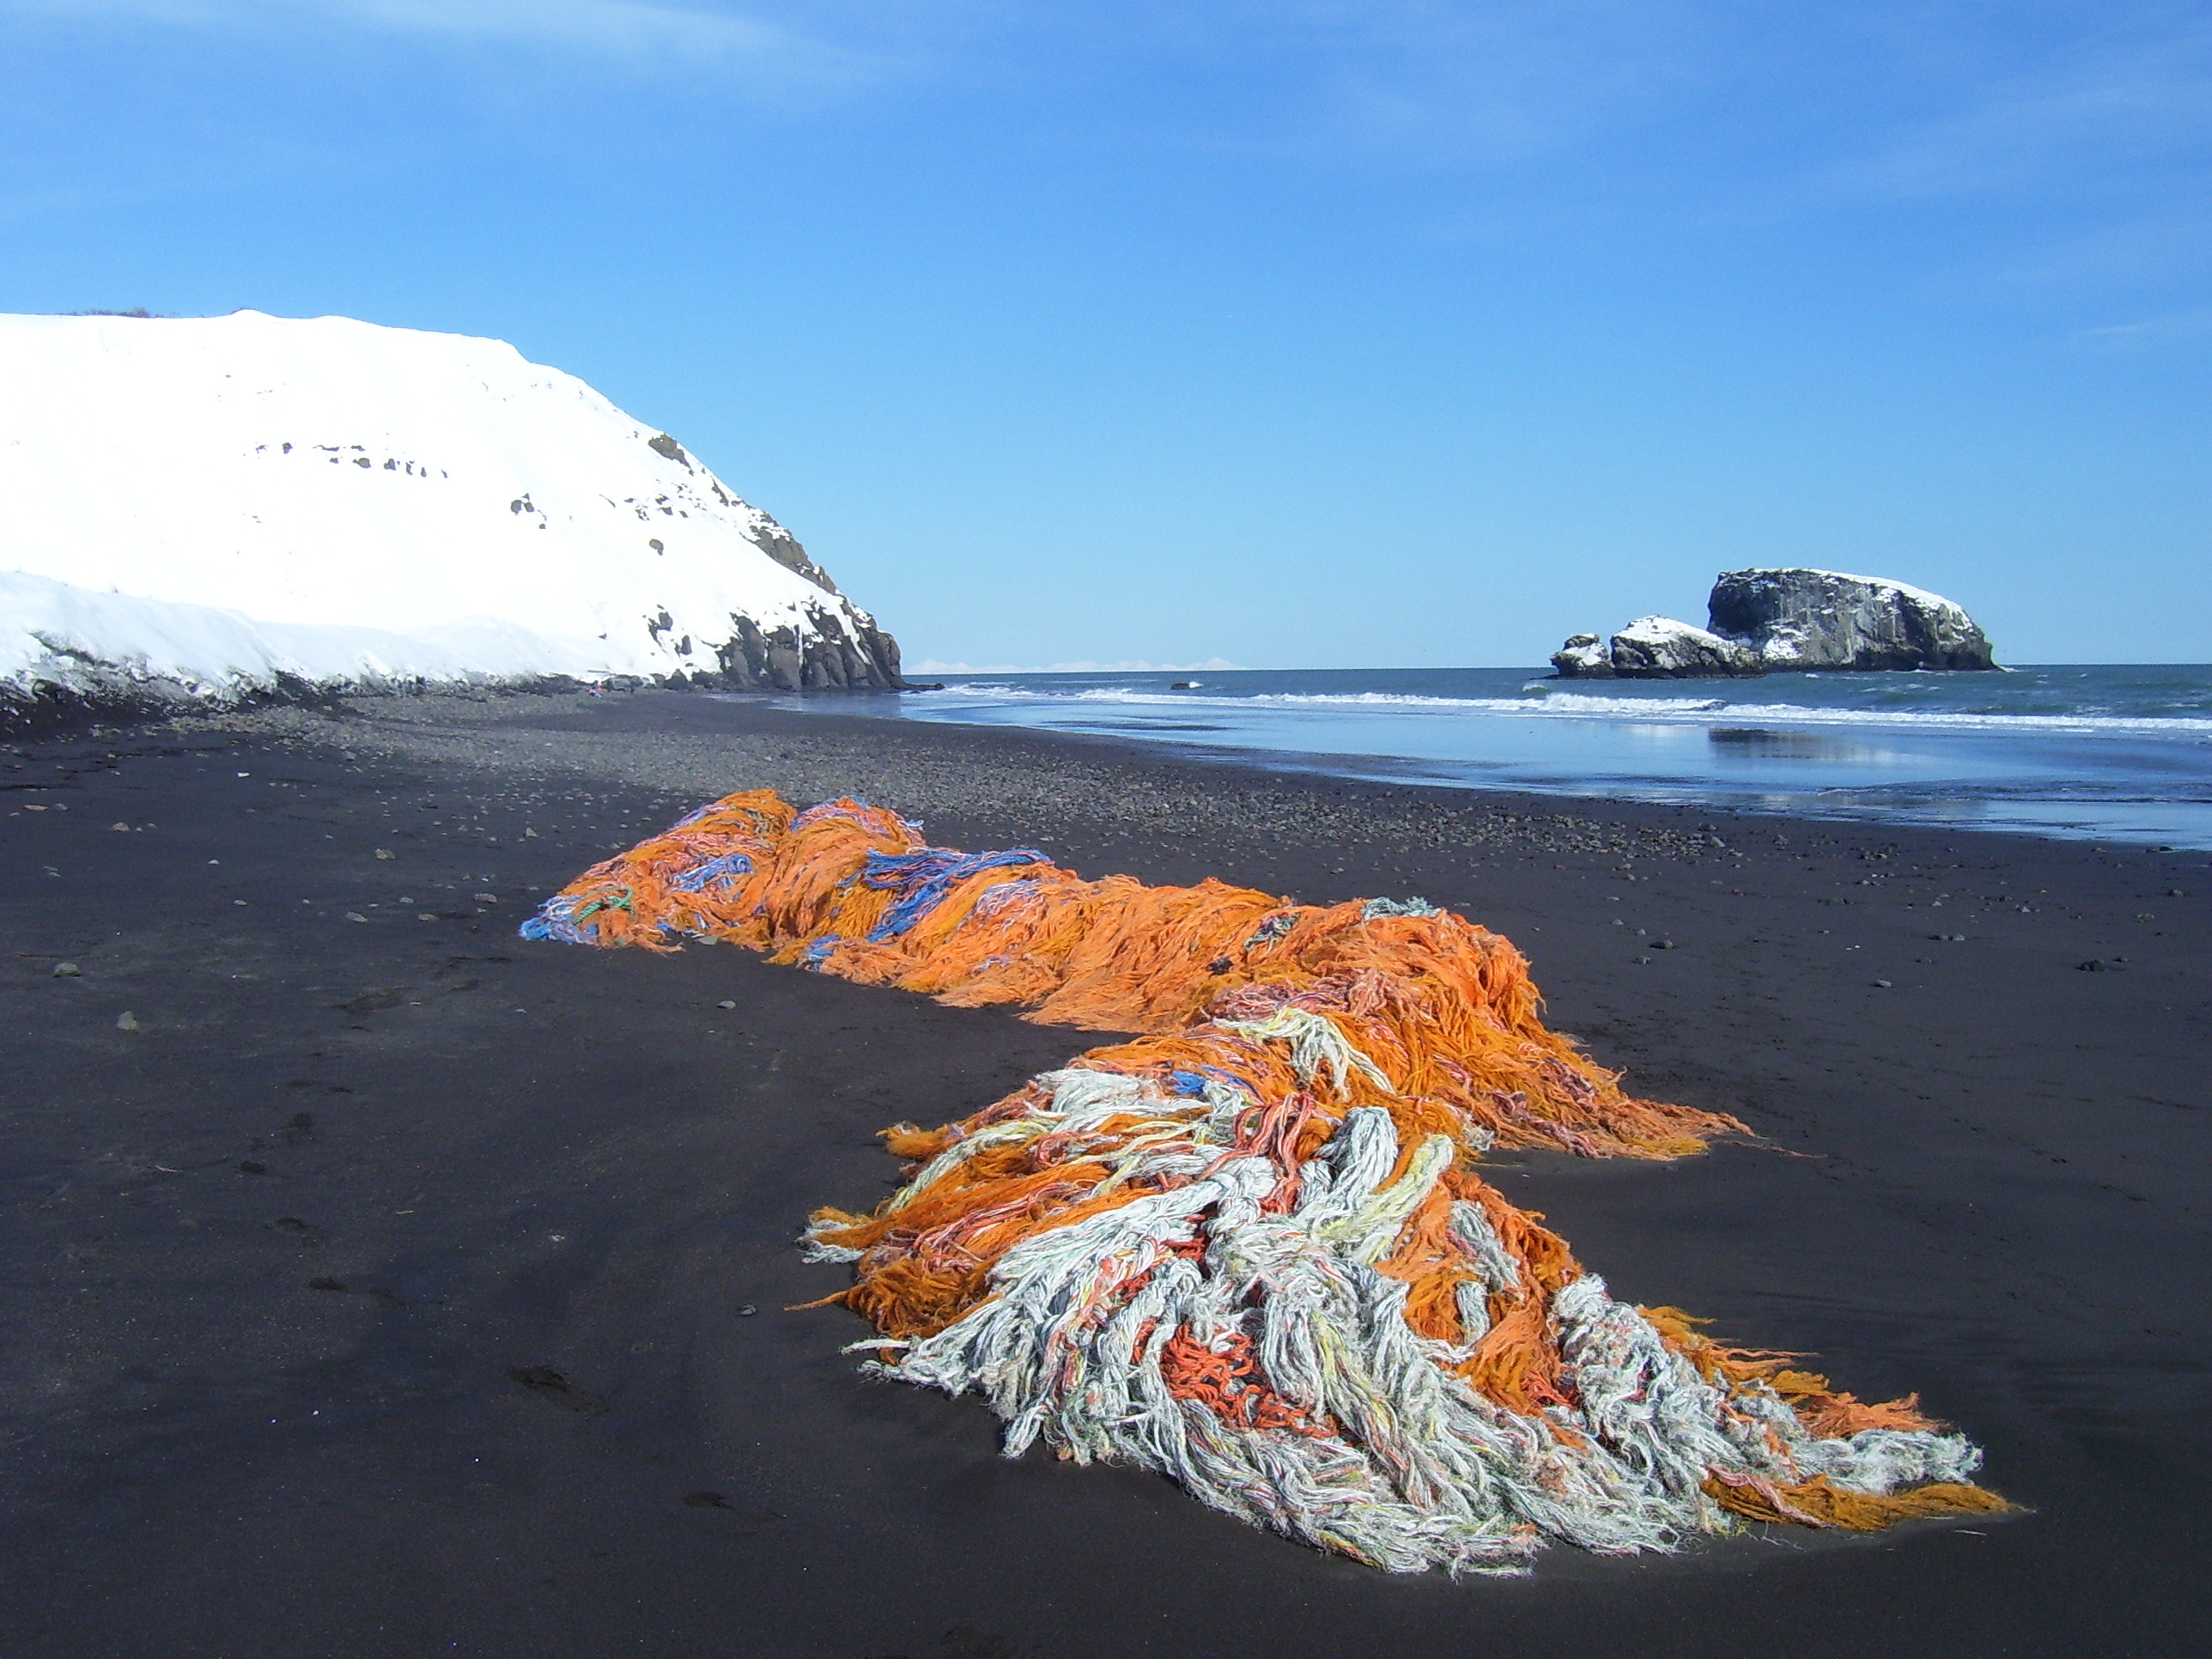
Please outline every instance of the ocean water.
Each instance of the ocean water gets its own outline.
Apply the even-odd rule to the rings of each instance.
[[[1721,806],[1805,816],[2019,831],[2212,850],[2212,665],[2044,665],[1991,673],[1800,673],[1739,681],[1559,682],[1540,672],[1506,669],[983,674],[949,678],[945,690],[868,699],[872,709],[902,719],[1086,733],[1342,776]],[[850,701],[791,698],[792,708],[852,712]]]

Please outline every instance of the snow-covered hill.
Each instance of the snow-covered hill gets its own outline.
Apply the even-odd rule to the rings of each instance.
[[[750,686],[897,686],[897,648],[772,519],[740,499],[667,434],[631,418],[575,377],[527,362],[503,342],[376,326],[347,319],[284,319],[245,312],[212,319],[0,316],[0,700],[20,705],[46,691],[76,700],[236,699],[295,681],[320,684],[632,677]]]

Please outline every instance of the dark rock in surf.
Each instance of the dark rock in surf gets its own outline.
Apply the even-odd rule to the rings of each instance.
[[[1597,635],[1586,633],[1570,635],[1559,651],[1553,653],[1550,659],[1559,678],[1611,678],[1614,674],[1610,652]]]
[[[1663,678],[1759,676],[1766,671],[1757,653],[1747,647],[1678,620],[1654,616],[1638,619],[1601,645],[1594,635],[1572,635],[1552,660],[1560,678]]]

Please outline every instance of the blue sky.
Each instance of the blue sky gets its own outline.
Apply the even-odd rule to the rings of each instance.
[[[505,337],[672,432],[795,532],[918,659],[986,664],[1224,659],[1264,666],[1535,664],[1567,633],[1659,611],[1697,620],[1713,573],[1747,562],[1804,562],[1905,578],[1966,603],[2011,660],[2204,660],[2212,605],[2212,14],[2169,3],[1708,3],[937,0],[644,4],[586,0],[0,0],[0,309],[327,313]]]

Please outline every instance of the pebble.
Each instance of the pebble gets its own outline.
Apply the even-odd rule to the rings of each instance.
[[[57,977],[75,977],[81,976],[82,970],[75,962],[64,961],[57,963],[52,971],[52,975]]]
[[[115,1023],[116,1029],[125,1031],[138,1031],[141,1028],[140,1024],[133,1012],[125,1010],[118,1018]]]
[[[846,739],[813,738],[802,751],[786,733],[728,733],[708,741],[673,732],[621,738],[619,769],[626,781],[662,790],[692,804],[720,793],[735,771],[810,802],[860,789],[925,819],[933,812],[1083,823],[1085,829],[1188,837],[1197,826],[1234,833],[1247,829],[1310,847],[1369,849],[1379,840],[1401,840],[1416,849],[1479,848],[1705,861],[1729,856],[1711,831],[1658,823],[1613,823],[1566,811],[1510,810],[1473,799],[1444,803],[1425,799],[1335,800],[1326,793],[1261,782],[1239,787],[1225,774],[1183,777],[1146,769],[1146,787],[1132,788],[1120,766],[1095,764],[1075,749],[999,757],[957,742],[943,745],[866,731]],[[502,725],[512,712],[477,695],[435,693],[352,703],[362,749],[409,762],[482,765],[503,771],[574,765],[596,770],[611,759],[607,737],[568,732],[529,752],[523,768]],[[278,708],[210,718],[209,727],[328,740],[327,717]],[[570,697],[548,695],[542,706],[558,710]]]

